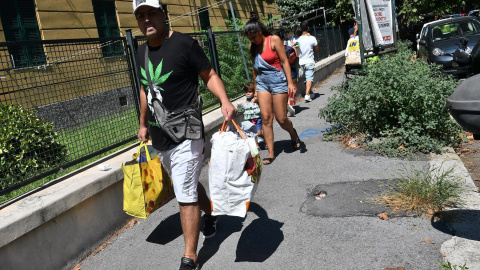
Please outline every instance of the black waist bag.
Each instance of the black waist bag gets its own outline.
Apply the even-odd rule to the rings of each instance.
[[[151,81],[148,66],[148,46],[145,53],[145,63],[147,67],[145,69],[149,86],[150,92],[152,96],[152,103],[154,110],[154,115],[157,122],[167,136],[168,135],[174,142],[179,143],[187,139],[194,140],[203,138],[202,106],[202,100],[199,94],[194,104],[192,104],[181,110],[175,111],[170,111],[165,107],[161,101],[156,98]]]
[[[179,143],[187,139],[193,140],[202,138],[203,134],[202,112],[201,114],[202,103],[201,96],[198,96],[197,101],[183,110],[179,111],[168,111],[158,99],[153,99],[152,101],[154,109],[154,113],[158,123],[162,129],[171,139],[177,143]]]

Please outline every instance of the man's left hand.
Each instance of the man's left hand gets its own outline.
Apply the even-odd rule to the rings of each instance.
[[[234,119],[237,113],[237,111],[234,105],[229,101],[227,102],[222,103],[221,109],[223,116],[224,114],[225,121],[228,121]]]

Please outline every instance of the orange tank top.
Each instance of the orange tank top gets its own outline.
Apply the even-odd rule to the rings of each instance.
[[[264,61],[265,61],[270,65],[278,69],[278,70],[282,70],[282,66],[281,66],[279,57],[277,53],[273,51],[272,50],[270,46],[270,40],[271,36],[267,36],[266,48],[264,52],[260,55]]]

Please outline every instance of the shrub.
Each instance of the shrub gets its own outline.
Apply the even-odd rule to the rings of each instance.
[[[319,111],[319,116],[324,117],[329,121],[341,126],[340,132],[344,135],[353,136],[363,134],[365,138],[376,137],[381,137],[380,142],[370,143],[368,148],[389,155],[401,155],[414,152],[441,152],[442,146],[455,146],[461,143],[458,124],[449,117],[449,112],[445,104],[447,97],[451,95],[458,83],[452,77],[442,73],[436,65],[429,65],[413,58],[414,53],[407,47],[411,44],[400,42],[398,53],[385,55],[373,61],[368,61],[364,72],[348,81],[348,85],[333,88],[339,92],[329,99],[328,105]]]
[[[37,118],[34,110],[28,110],[24,109],[19,105],[4,104],[0,103],[0,188],[1,191],[16,184],[28,176],[48,168],[56,165],[65,158],[67,151],[65,147],[56,141],[57,135],[53,130],[53,124],[42,119]]]

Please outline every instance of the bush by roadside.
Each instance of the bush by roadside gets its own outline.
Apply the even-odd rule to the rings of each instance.
[[[361,142],[367,149],[376,151],[387,156],[400,156],[417,152],[428,153],[432,152],[440,153],[443,146],[458,146],[462,140],[459,125],[449,115],[445,102],[448,96],[452,94],[458,82],[451,77],[442,73],[438,67],[414,59],[414,52],[410,50],[408,42],[399,42],[399,49],[397,53],[385,55],[368,62],[365,71],[348,81],[347,84],[333,88],[339,92],[329,99],[326,107],[319,110],[319,116],[340,127],[331,130],[323,137],[327,140],[339,135],[341,139],[354,137],[359,138]]]
[[[34,110],[27,110],[18,105],[6,104],[0,103],[0,187],[0,191],[12,186],[35,172],[41,171],[55,165],[64,159],[67,153],[66,147],[60,144],[57,140],[57,134],[53,130],[53,124],[42,119],[37,118]]]

